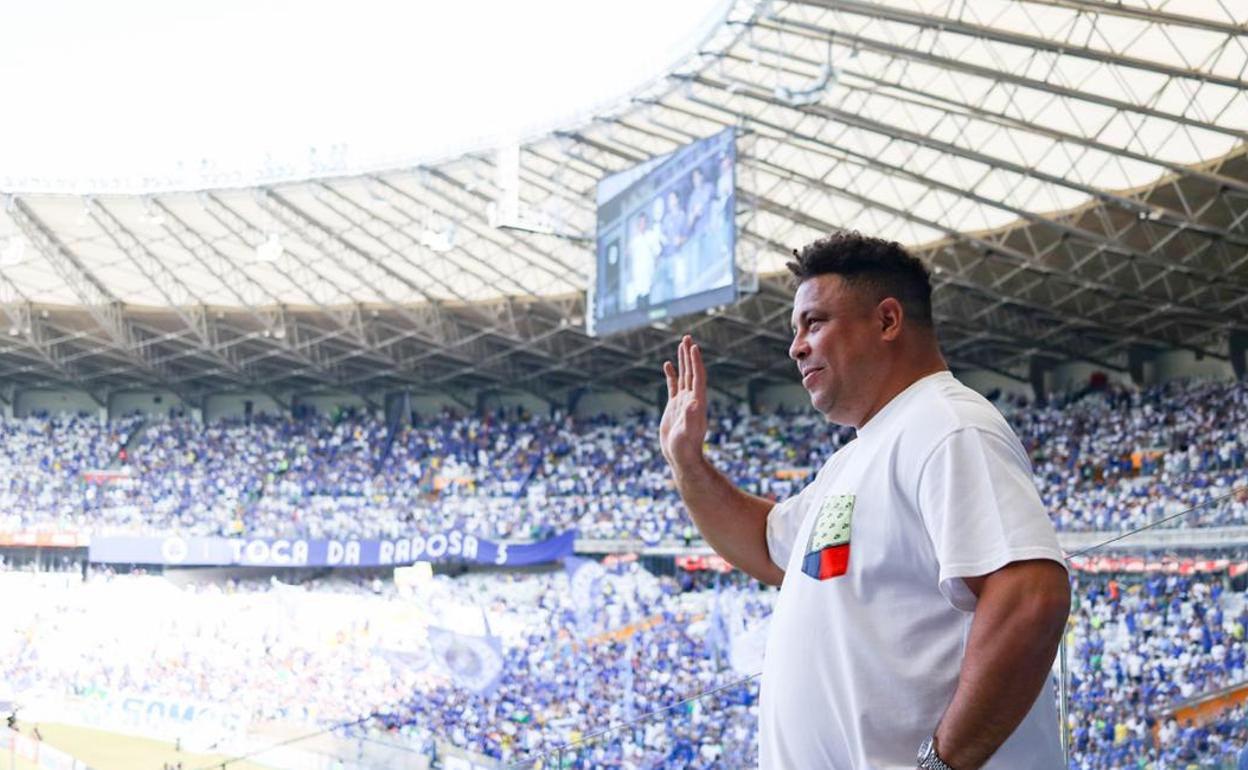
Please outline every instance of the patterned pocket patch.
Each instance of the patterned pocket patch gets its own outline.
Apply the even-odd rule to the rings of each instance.
[[[817,515],[802,564],[802,571],[813,578],[824,580],[843,575],[847,572],[850,550],[850,538],[855,495],[832,495],[824,499]]]

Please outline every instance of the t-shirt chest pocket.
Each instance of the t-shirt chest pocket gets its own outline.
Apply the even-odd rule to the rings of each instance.
[[[808,535],[805,540],[802,562],[802,572],[812,578],[822,581],[845,575],[849,567],[856,495],[850,494],[833,494],[827,495],[820,501]]]

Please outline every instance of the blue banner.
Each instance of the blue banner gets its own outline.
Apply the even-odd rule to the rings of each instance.
[[[373,567],[411,564],[418,561],[467,563],[502,566],[523,566],[557,561],[572,554],[576,531],[570,531],[542,542],[518,545],[484,540],[456,529],[407,538],[370,540],[293,539],[198,537],[153,537],[123,536],[91,538],[88,556],[91,563],[135,564],[181,566],[343,567]]]

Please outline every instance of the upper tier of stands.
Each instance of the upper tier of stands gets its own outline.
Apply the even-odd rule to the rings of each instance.
[[[33,417],[0,421],[0,531],[47,529],[108,533],[333,537],[391,537],[457,526],[486,538],[529,539],[576,527],[583,537],[658,540],[693,535],[657,445],[658,419],[652,412],[620,419],[530,415],[513,410],[473,416],[440,415],[400,427],[391,439],[384,421],[359,413],[200,424],[179,415],[157,420],[132,417],[104,424],[87,417]],[[1062,405],[1039,406],[1000,402],[1034,461],[1036,481],[1059,530],[1110,531],[1139,526],[1204,503],[1248,482],[1248,384],[1186,381],[1137,392],[1105,391]],[[829,425],[811,410],[753,415],[722,408],[712,416],[707,452],[718,467],[749,492],[778,499],[797,491],[830,453],[853,437],[853,431]],[[1248,523],[1248,499],[1242,496],[1183,517],[1175,524],[1186,527]]]

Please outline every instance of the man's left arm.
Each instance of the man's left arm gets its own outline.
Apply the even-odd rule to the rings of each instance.
[[[967,587],[978,598],[956,691],[936,730],[934,744],[939,757],[954,770],[978,770],[1019,726],[1046,685],[1066,624],[1070,606],[1070,590],[1067,572],[1063,566],[1049,559],[1015,561],[987,575],[963,579]]]

